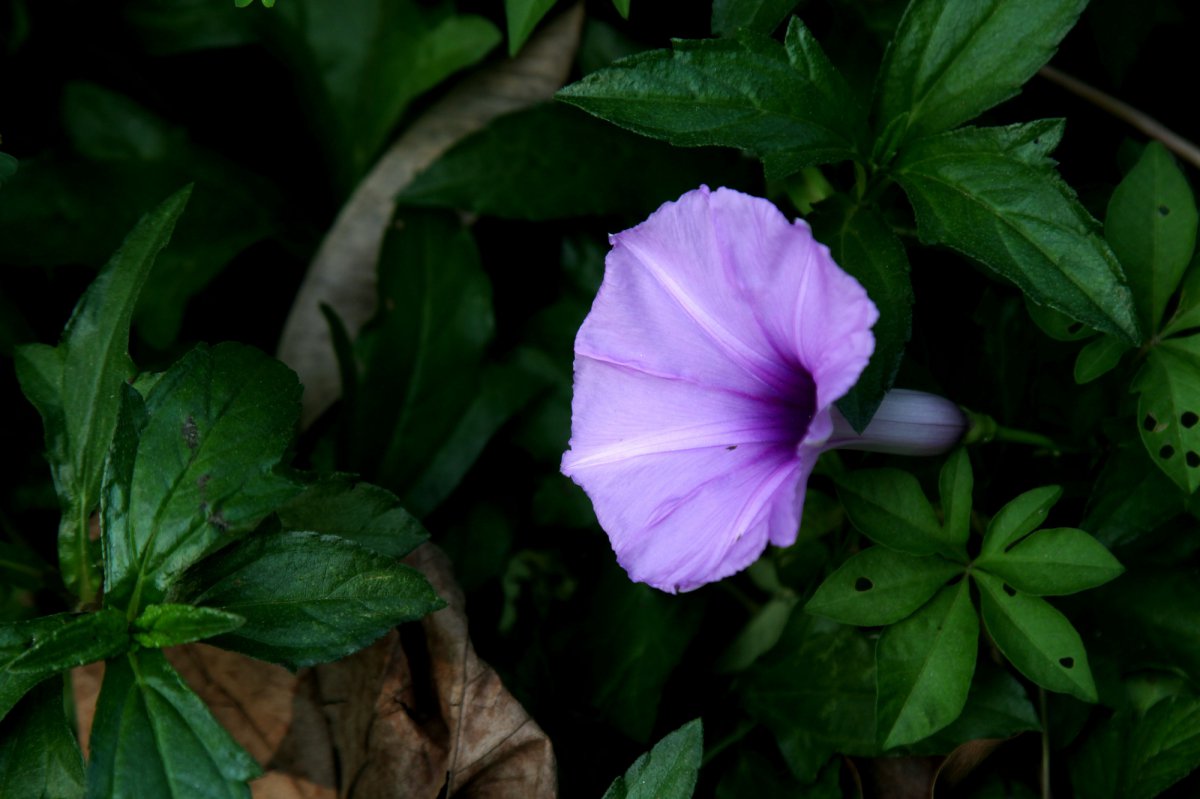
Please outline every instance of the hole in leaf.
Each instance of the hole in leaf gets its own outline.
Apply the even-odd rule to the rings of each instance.
[[[856,581],[854,586],[856,591],[863,592],[871,590],[874,586],[873,582],[869,579],[865,577],[859,577]]]
[[[1074,322],[1066,328],[1068,333],[1073,334],[1078,333],[1083,327],[1082,323],[1078,322]]]
[[[1165,205],[1160,205],[1157,210],[1160,216],[1167,217],[1170,213],[1170,209]]]
[[[1003,589],[1006,594],[1011,597],[1016,596],[1017,592],[1013,587],[1006,583],[1003,584]]]
[[[1193,468],[1200,467],[1200,455],[1194,451],[1188,451],[1185,457],[1188,467]]]
[[[1167,460],[1171,458],[1175,453],[1174,448],[1168,444],[1160,448],[1159,453],[1160,458]]]
[[[1194,412],[1190,411],[1185,411],[1180,418],[1181,424],[1186,428],[1191,428],[1195,426],[1200,419],[1200,415],[1198,415]]]
[[[1074,664],[1074,659],[1071,657],[1064,657],[1059,659],[1059,663],[1063,668],[1068,669],[1073,668]]]
[[[1157,421],[1153,415],[1147,414],[1144,418],[1142,424],[1144,430],[1149,431],[1153,431],[1157,425]]]

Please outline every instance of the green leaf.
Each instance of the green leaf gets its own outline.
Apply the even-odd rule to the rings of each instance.
[[[614,7],[624,19],[628,19],[629,14],[630,12],[631,0],[613,0]]]
[[[939,474],[939,491],[943,515],[943,529],[945,538],[961,548],[964,554],[966,545],[969,538],[974,480],[969,456],[966,447],[960,447],[949,455]]]
[[[960,715],[967,701],[978,645],[979,622],[970,598],[969,581],[964,579],[954,586],[946,586],[926,606],[909,618],[886,629],[878,642],[876,653],[876,670],[878,682],[878,728],[884,750],[916,742],[947,726]]]
[[[948,544],[933,508],[928,501],[915,477],[907,472],[896,469],[858,470],[838,477],[838,494],[853,525],[875,542],[891,549],[915,555],[927,555],[946,549]]]
[[[905,618],[927,603],[946,582],[962,572],[963,566],[935,557],[912,556],[876,545],[855,554],[824,581],[804,608],[807,612],[843,623],[861,626],[878,626],[892,624]]]
[[[560,90],[557,97],[624,128],[680,146],[727,146],[746,150],[763,160],[769,177],[782,177],[811,165],[855,159],[864,126],[863,113],[846,85],[802,23],[794,17],[784,44],[745,30],[734,39],[674,40],[673,50],[657,50],[633,55]]]
[[[1174,338],[1161,342],[1150,350],[1142,367],[1134,379],[1130,389],[1138,393],[1137,425],[1143,442],[1154,463],[1183,490],[1190,494],[1200,487],[1200,428],[1197,424],[1200,412],[1200,335],[1183,338]]]
[[[989,633],[1001,652],[1025,677],[1048,690],[1070,694],[1085,702],[1097,702],[1097,694],[1082,641],[1066,617],[1045,601],[1014,589],[996,577],[977,571],[972,574],[980,588],[982,617]]]
[[[0,187],[15,175],[18,170],[18,160],[6,153],[0,152]]]
[[[867,367],[849,393],[838,402],[838,409],[859,433],[866,427],[886,393],[892,386],[911,332],[913,295],[909,274],[909,263],[903,246],[879,211],[871,206],[851,205],[838,201],[825,203],[820,213],[811,220],[817,239],[828,246],[836,262],[862,284],[879,310],[880,316],[873,328],[875,348]]]
[[[1123,355],[1131,349],[1127,343],[1108,335],[1103,335],[1094,339],[1082,348],[1077,357],[1074,368],[1074,378],[1077,384],[1086,384],[1104,375],[1117,366]]]
[[[738,684],[743,706],[751,717],[771,728],[797,779],[806,783],[814,781],[826,760],[836,752],[860,756],[879,755],[875,732],[876,677],[873,640],[852,628],[801,613],[794,613],[779,643],[741,678]]]
[[[1157,140],[1147,145],[1138,161],[1113,192],[1105,221],[1105,237],[1122,264],[1129,283],[1142,327],[1151,332],[1158,330],[1168,301],[1180,282],[1192,257],[1200,218],[1190,186],[1167,149]]]
[[[603,577],[593,600],[593,609],[585,625],[586,639],[578,644],[588,666],[586,673],[592,690],[591,701],[604,719],[630,738],[644,742],[650,738],[669,678],[678,666],[703,620],[702,607],[695,602],[680,601],[640,584],[631,583],[623,572],[611,568]]]
[[[1096,224],[1058,175],[1048,155],[1062,136],[1062,121],[1046,120],[999,128],[967,128],[916,142],[902,152],[895,166],[895,176],[915,208],[920,239],[927,244],[943,244],[973,258],[1015,284],[1035,302],[1055,308],[1096,329],[1137,344],[1143,338],[1118,259],[1095,230]]]
[[[515,56],[521,48],[538,23],[554,5],[555,0],[504,0],[506,21],[509,39],[509,56]]]
[[[1037,529],[1045,520],[1050,510],[1062,496],[1062,489],[1058,486],[1045,486],[1023,493],[1009,502],[997,512],[988,525],[984,538],[981,551],[981,557],[999,555],[1022,538]]]
[[[298,485],[278,472],[280,461],[291,444],[299,408],[300,385],[289,368],[250,347],[229,343],[210,348],[201,344],[173,365],[154,385],[145,400],[145,422],[140,434],[120,434],[105,488],[104,526],[106,606],[128,608],[132,619],[145,604],[162,603],[173,580],[190,565],[250,529],[298,491]]]
[[[84,792],[84,763],[79,747],[64,711],[62,679],[54,679],[46,682],[31,691],[0,724],[0,795],[25,799],[82,799]]]
[[[760,608],[745,626],[723,654],[715,668],[720,672],[736,672],[743,671],[774,646],[779,640],[787,623],[800,599],[789,592],[771,598]]]
[[[1060,41],[1075,24],[1088,0],[985,0],[962,7],[952,7],[939,0],[915,0],[907,7],[881,65],[876,90],[876,131],[889,131],[891,146],[882,148],[885,156],[905,142],[953,128],[1018,93],[1021,86],[1054,54]]]
[[[1127,441],[1116,447],[1105,464],[1092,489],[1082,527],[1092,532],[1100,542],[1111,550],[1133,544],[1184,511],[1186,497],[1162,471],[1153,467],[1149,455],[1139,441]]]
[[[618,777],[605,793],[603,799],[688,799],[693,795],[703,754],[703,731],[701,719],[696,719],[663,738],[648,752],[639,757],[630,767],[623,777]]]
[[[8,712],[26,692],[50,675],[27,672],[17,673],[7,669],[10,663],[53,633],[77,618],[78,614],[63,613],[28,620],[0,625],[0,719]]]
[[[33,549],[24,545],[0,542],[0,584],[30,590],[43,588],[52,571],[51,567],[43,561]]]
[[[702,183],[737,186],[753,180],[746,160],[724,151],[692,151],[648,141],[559,103],[550,103],[500,117],[477,134],[467,137],[412,181],[396,198],[401,205],[468,210],[476,213],[515,219],[546,220],[598,214],[651,213],[667,197],[678,196]]]
[[[1093,624],[1104,640],[1113,641],[1114,650],[1111,655],[1127,672],[1150,667],[1184,674],[1193,683],[1200,678],[1200,640],[1193,631],[1200,625],[1200,573],[1192,568],[1174,568],[1168,565],[1131,571],[1113,583],[1089,595]]]
[[[398,558],[406,555],[430,537],[423,526],[401,506],[394,494],[380,487],[360,481],[354,474],[331,474],[323,476],[277,510],[277,515],[284,531],[308,531],[345,538],[381,554]]]
[[[799,0],[714,0],[711,21],[711,30],[714,35],[729,36],[744,28],[766,35],[772,34],[799,3]]]
[[[1191,265],[1186,272],[1181,283],[1179,301],[1176,310],[1165,326],[1162,333],[1162,337],[1180,335],[1190,331],[1200,326],[1200,252],[1192,260]]]
[[[205,639],[231,631],[241,626],[245,621],[242,617],[215,609],[176,604],[148,605],[133,623],[132,628],[133,641],[146,648],[164,648]]]
[[[249,799],[251,793],[245,781],[260,775],[260,769],[251,756],[235,742],[157,650],[143,650],[107,662],[91,734],[91,756],[87,776],[88,799],[115,799],[130,796],[133,790],[139,796],[185,796],[197,799]]]
[[[302,532],[282,532],[252,536],[190,570],[177,590],[180,600],[213,608],[245,618],[245,625],[211,640],[213,644],[295,669],[316,663],[332,661],[363,648],[400,623],[416,620],[444,606],[422,574],[396,560],[339,537]]]
[[[966,704],[961,715],[951,724],[929,738],[912,747],[910,753],[916,755],[946,754],[965,742],[982,739],[1004,739],[1027,731],[1040,730],[1041,722],[1023,684],[1007,670],[992,664],[987,658],[977,662]]]
[[[1027,295],[1023,297],[1025,308],[1036,325],[1048,336],[1059,341],[1078,341],[1095,335],[1096,331],[1084,325],[1068,315],[1047,306],[1034,303]]]
[[[1039,530],[1009,549],[984,555],[974,561],[974,565],[1004,580],[1016,589],[1035,596],[1054,596],[1071,594],[1101,585],[1119,576],[1125,569],[1103,545],[1085,531],[1071,528]]]
[[[141,219],[80,300],[66,326],[59,346],[27,345],[15,350],[15,367],[24,392],[41,414],[45,430],[46,450],[63,514],[59,532],[59,558],[65,584],[85,602],[90,601],[99,587],[88,550],[90,516],[99,504],[105,456],[113,439],[121,400],[121,386],[136,372],[128,353],[129,329],[138,296],[152,268],[156,255],[166,244],[191,192],[188,186]]]

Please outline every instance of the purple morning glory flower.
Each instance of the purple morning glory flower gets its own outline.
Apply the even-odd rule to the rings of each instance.
[[[871,329],[879,313],[860,284],[837,266],[803,220],[790,223],[771,202],[732,190],[700,188],[662,206],[642,224],[613,236],[600,291],[577,336],[570,450],[563,456],[562,471],[585,489],[621,563],[632,579],[671,592],[691,589],[737,572],[756,560],[769,542],[785,547],[797,538],[806,481],[823,449],[861,443],[832,407],[858,380],[875,347]],[[922,437],[928,428],[901,408],[886,432],[896,439],[897,424]],[[962,434],[962,414],[952,406],[958,428],[951,444]],[[936,424],[928,437],[947,437]],[[912,406],[911,397],[891,406]]]

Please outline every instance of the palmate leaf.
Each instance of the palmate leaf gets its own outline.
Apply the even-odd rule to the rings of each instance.
[[[981,551],[981,557],[994,556],[998,555],[1035,530],[1045,521],[1051,509],[1062,496],[1062,489],[1057,486],[1045,486],[1025,492],[1007,503],[992,518],[985,533]]]
[[[602,799],[688,799],[693,795],[703,754],[703,731],[701,719],[696,719],[663,738],[648,752],[639,757],[622,777],[618,777],[605,793]]]
[[[1017,285],[1032,301],[1052,307],[1091,327],[1137,344],[1143,335],[1119,261],[1096,231],[1096,224],[1055,171],[1053,161],[1047,157],[1062,136],[1062,121],[1043,120],[1000,128],[968,128],[916,141],[901,152],[894,166],[895,178],[905,190],[915,209],[920,239],[927,244],[942,244],[968,255]]]
[[[331,661],[362,648],[398,624],[420,618],[445,605],[420,572],[348,540],[306,532],[281,532],[270,534],[256,534],[194,567],[180,583],[177,593],[186,603],[212,608],[244,619],[244,624],[211,640],[213,644],[293,668]]]
[[[45,682],[30,692],[0,725],[0,795],[7,797],[28,797],[32,799],[82,799],[84,792],[84,764],[80,749],[64,711],[62,678]]]
[[[1039,530],[1007,550],[979,557],[973,565],[997,576],[1016,589],[1035,596],[1067,595],[1096,587],[1116,578],[1124,571],[1123,567],[1102,544],[1083,530],[1068,528]]]
[[[1132,383],[1132,390],[1139,393],[1137,418],[1140,435],[1152,461],[1183,490],[1190,494],[1200,487],[1200,394],[1200,336],[1166,339],[1150,350],[1143,365]]]
[[[1160,142],[1153,141],[1146,147],[1138,161],[1113,192],[1105,220],[1105,237],[1122,264],[1130,285],[1142,327],[1151,332],[1158,330],[1168,301],[1178,285],[1192,257],[1200,218],[1190,186],[1170,154]]]
[[[300,386],[288,368],[251,347],[223,343],[212,348],[201,345],[180,359],[150,389],[142,409],[140,396],[131,389],[126,392],[127,415],[119,431],[105,481],[104,522],[106,606],[129,609],[134,617],[144,605],[163,602],[172,581],[188,566],[247,531],[299,490],[297,483],[277,472],[282,458],[291,443],[298,414]]]
[[[1010,97],[1053,55],[1060,41],[1074,25],[1087,4],[1087,0],[985,0],[962,6],[937,0],[913,0],[906,9],[880,68],[875,101],[876,128],[881,138],[877,148],[885,157],[907,141],[954,128]]]
[[[947,581],[962,572],[963,566],[935,557],[919,557],[877,546],[856,553],[824,581],[805,607],[806,612],[826,617],[842,623],[863,626],[878,626],[892,624],[905,618],[927,603]]]
[[[878,689],[878,729],[885,749],[912,743],[925,738],[954,721],[964,709],[975,665],[979,628],[978,618],[970,598],[969,581],[965,579],[943,589],[923,608],[909,618],[886,629],[878,642],[876,653]]]
[[[157,650],[142,650],[107,662],[91,735],[91,757],[87,774],[87,795],[89,799],[124,799],[136,796],[185,796],[197,799],[248,799],[251,793],[245,781],[259,775],[260,769],[251,756],[236,743]]]
[[[852,523],[867,536],[877,543],[894,550],[920,556],[941,551],[952,556],[956,554],[953,543],[949,541],[932,507],[914,476],[902,470],[890,469],[858,470],[838,477],[838,493]]]
[[[783,45],[765,36],[744,30],[733,39],[676,40],[672,50],[657,50],[630,56],[559,91],[558,98],[627,129],[680,146],[724,146],[744,149],[763,159],[768,176],[785,176],[808,166],[857,158],[865,128],[864,115],[844,80],[835,70],[805,26],[794,17]]]
[[[973,501],[974,476],[966,447],[960,447],[950,454],[939,473],[939,491],[944,519],[943,530],[946,539],[965,549],[970,533],[970,523]]]
[[[59,534],[59,560],[65,584],[85,601],[90,600],[99,586],[88,545],[89,518],[99,504],[104,462],[116,428],[122,387],[135,371],[128,353],[129,328],[138,298],[159,251],[165,246],[190,194],[190,187],[181,190],[141,220],[78,302],[57,348],[35,343],[15,350],[16,372],[24,393],[37,408],[43,419],[47,454],[63,513]]]

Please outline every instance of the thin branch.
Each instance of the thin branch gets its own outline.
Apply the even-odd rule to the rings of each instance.
[[[1200,170],[1200,147],[1175,133],[1158,121],[1139,110],[1084,82],[1051,66],[1044,66],[1038,71],[1041,76],[1053,82],[1122,120],[1148,136],[1159,141],[1171,151]]]

